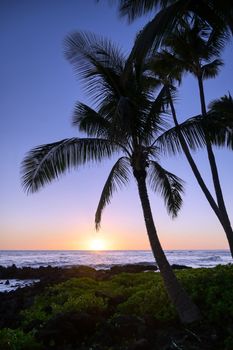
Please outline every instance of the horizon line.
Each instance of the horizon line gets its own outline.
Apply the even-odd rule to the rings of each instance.
[[[75,251],[94,252],[99,252],[118,251],[153,251],[150,249],[102,249],[98,250],[84,249],[0,249],[0,251]],[[202,248],[196,249],[198,248],[191,249],[193,248],[189,248],[185,249],[162,249],[165,251],[201,251],[199,250],[206,251],[213,251],[224,250],[229,251],[229,249],[227,248],[218,248],[212,249]]]

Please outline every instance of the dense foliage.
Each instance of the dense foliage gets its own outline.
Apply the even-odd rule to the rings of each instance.
[[[233,348],[233,337],[232,333],[233,321],[233,292],[232,288],[233,272],[233,265],[219,266],[212,269],[195,269],[178,271],[175,273],[202,311],[202,321],[187,328],[181,325],[163,287],[162,281],[159,273],[151,272],[133,274],[123,273],[114,276],[106,280],[97,280],[85,277],[81,278],[73,278],[66,281],[49,287],[41,294],[36,297],[32,307],[21,311],[21,328],[16,330],[6,329],[0,330],[0,348],[12,350],[41,349],[152,349],[216,349],[229,350]]]

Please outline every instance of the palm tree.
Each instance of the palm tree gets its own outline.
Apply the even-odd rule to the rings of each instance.
[[[133,21],[137,18],[148,13],[155,13],[155,15],[151,21],[144,27],[137,37],[134,47],[131,54],[131,59],[136,57],[140,58],[145,57],[148,51],[152,48],[158,48],[162,39],[166,38],[176,27],[181,19],[193,18],[193,15],[201,19],[215,29],[220,29],[227,33],[233,33],[233,9],[231,0],[148,0],[118,0],[119,6],[119,12],[121,16],[126,16],[129,22]]]
[[[233,99],[230,94],[222,97],[213,101],[209,105],[209,109],[207,117],[205,119],[206,126],[210,131],[210,137],[212,144],[219,146],[229,147],[233,151]]]
[[[218,74],[219,70],[223,63],[219,58],[222,49],[227,38],[224,32],[212,30],[204,23],[199,20],[195,19],[192,25],[184,22],[184,26],[182,26],[173,34],[168,38],[167,42],[176,57],[183,65],[185,70],[195,76],[198,82],[201,109],[201,113],[204,119],[207,117],[207,110],[206,106],[203,82],[204,79],[213,78]],[[211,171],[214,188],[216,196],[218,209],[216,213],[225,231],[229,244],[232,256],[233,258],[233,232],[225,204],[224,200],[217,166],[214,153],[212,148],[210,135],[208,128],[204,127],[204,131],[207,153]],[[215,213],[217,208],[215,207]]]
[[[217,106],[217,102],[210,106],[211,111],[208,114],[206,108],[203,84],[203,79],[208,78],[215,77],[222,63],[219,57],[222,48],[226,40],[225,33],[213,31],[205,24],[199,20],[195,19],[193,24],[185,22],[172,34],[165,41],[169,52],[165,51],[157,55],[150,65],[154,72],[160,72],[160,78],[166,88],[167,93],[175,127],[180,143],[182,149],[205,196],[219,220],[226,234],[229,244],[232,256],[233,258],[233,232],[226,208],[221,187],[217,166],[211,143],[213,128],[210,123],[213,123],[213,111],[215,108],[215,116],[221,114],[218,112],[228,111],[232,119],[232,113],[230,101],[225,97],[225,104],[221,103],[221,111]],[[202,118],[198,117],[198,121],[194,118],[182,124],[183,132],[178,122],[171,92],[172,85],[174,78],[180,82],[182,70],[192,73],[198,79]],[[216,201],[211,194],[201,175],[199,170],[192,157],[187,143],[184,137],[185,132],[184,128],[191,128],[189,132],[196,133],[189,140],[189,144],[192,148],[192,143],[194,139],[197,141],[199,137],[205,141],[216,197]],[[227,133],[226,123],[230,121],[229,116],[225,120],[225,124],[221,131],[215,128],[215,141]],[[200,144],[203,145],[203,140],[200,140]],[[202,127],[200,127],[200,119],[202,122]],[[218,119],[218,129],[219,127],[219,117]]]
[[[75,70],[83,81],[85,90],[91,96],[96,107],[94,109],[82,103],[77,103],[74,111],[73,122],[80,131],[87,134],[87,138],[72,138],[37,147],[31,150],[25,158],[22,165],[23,183],[26,190],[30,192],[36,191],[47,183],[58,177],[68,169],[82,165],[88,162],[100,162],[115,155],[119,157],[110,172],[101,194],[95,217],[96,228],[99,228],[104,207],[109,203],[114,191],[120,186],[128,182],[131,172],[136,181],[147,231],[151,248],[160,270],[168,294],[177,311],[182,322],[189,323],[198,320],[200,315],[198,310],[178,281],[162,249],[153,220],[147,189],[148,180],[153,190],[158,191],[163,197],[168,211],[174,218],[179,211],[182,201],[181,195],[183,188],[181,179],[164,169],[158,162],[158,149],[154,145],[154,138],[164,130],[165,124],[162,114],[164,107],[164,92],[163,88],[154,99],[156,81],[145,74],[141,74],[142,69],[132,65],[131,74],[125,78],[124,71],[126,60],[117,47],[113,46],[109,41],[99,38],[92,34],[75,33],[66,38],[66,57],[74,66]]]

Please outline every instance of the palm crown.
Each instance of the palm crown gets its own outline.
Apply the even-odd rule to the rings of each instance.
[[[164,116],[166,99],[164,89],[159,92],[155,99],[155,91],[158,81],[141,70],[140,66],[132,66],[129,74],[125,79],[124,70],[127,61],[118,48],[108,41],[89,33],[75,33],[66,38],[66,56],[74,66],[75,70],[81,78],[86,91],[92,99],[95,109],[79,102],[75,106],[73,117],[73,123],[81,131],[87,134],[87,138],[75,138],[67,139],[35,148],[25,157],[23,164],[23,179],[24,187],[29,191],[35,191],[61,174],[71,167],[77,167],[90,161],[98,162],[116,155],[120,156],[111,170],[103,189],[97,209],[95,219],[97,229],[100,223],[102,211],[109,202],[114,191],[120,186],[127,183],[131,171],[136,178],[141,174],[148,175],[148,179],[152,189],[162,193],[168,211],[172,216],[176,216],[182,202],[181,195],[183,188],[181,179],[164,169],[158,162],[159,158],[158,149],[155,145],[155,140],[167,126]]]
[[[154,47],[157,49],[163,39],[168,37],[174,29],[179,24],[181,19],[184,20],[196,16],[204,22],[208,24],[212,29],[223,31],[227,36],[233,33],[233,9],[231,0],[159,0],[119,0],[119,12],[121,16],[127,16],[129,22],[133,22],[136,18],[148,13],[155,14],[151,21],[145,25],[145,26],[138,36],[131,54],[131,58],[141,58],[145,56],[150,49]]]
[[[182,21],[175,31],[164,41],[164,43],[170,53],[173,54],[175,64],[182,68],[183,65],[183,70],[191,73],[198,77],[199,75],[203,79],[214,78],[218,74],[219,68],[224,64],[220,58],[221,53],[228,39],[228,35],[224,31],[212,30],[209,25],[195,17],[192,21]]]

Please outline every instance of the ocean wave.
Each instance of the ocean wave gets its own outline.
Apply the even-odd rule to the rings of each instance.
[[[9,252],[0,250],[0,265],[7,267],[14,264],[18,267],[28,267],[53,266],[68,267],[82,265],[92,266],[98,269],[108,269],[114,265],[123,264],[156,265],[153,255],[150,251],[104,251],[96,253],[89,251],[35,251],[31,252],[25,251],[19,251]],[[172,251],[166,250],[165,252],[169,261],[171,264],[186,265],[194,267],[211,266],[215,266],[219,264],[223,264],[232,263],[232,258],[229,251],[223,250],[214,251],[194,250],[186,250]]]
[[[201,258],[198,260],[205,261],[211,261],[215,262],[218,261],[222,261],[222,258],[219,256],[211,256],[209,257]]]

